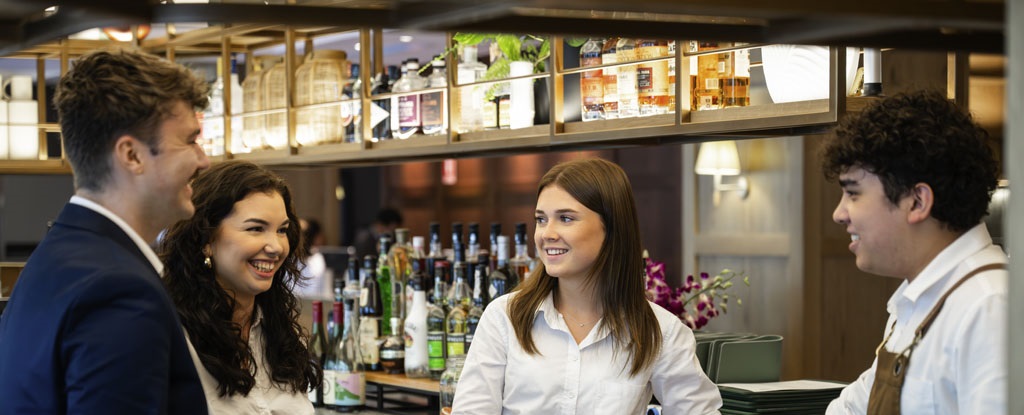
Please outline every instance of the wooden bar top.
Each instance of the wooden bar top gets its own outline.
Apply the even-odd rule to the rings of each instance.
[[[387,374],[383,372],[366,372],[366,380],[373,383],[425,392],[435,393],[439,393],[439,381],[429,378],[410,378],[403,374]]]

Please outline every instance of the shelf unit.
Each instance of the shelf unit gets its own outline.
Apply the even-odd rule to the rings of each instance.
[[[173,59],[194,54],[219,55],[224,59],[237,52],[252,57],[254,50],[283,43],[290,92],[298,64],[296,42],[306,42],[308,51],[315,37],[346,31],[358,31],[362,44],[374,44],[375,48],[364,48],[358,60],[367,69],[373,53],[379,62],[380,44],[370,40],[380,28],[393,27],[446,31],[495,31],[506,30],[571,33],[678,38],[714,38],[761,43],[777,42],[874,45],[985,50],[1002,47],[1003,8],[985,2],[932,2],[895,5],[881,2],[853,5],[824,5],[800,0],[768,5],[746,0],[641,1],[628,4],[599,0],[574,0],[560,3],[558,9],[535,1],[485,2],[473,6],[436,1],[419,2],[361,1],[347,2],[290,0],[284,6],[240,3],[140,5],[127,0],[118,0],[107,6],[63,6],[49,14],[23,4],[12,9],[18,23],[11,29],[20,36],[0,41],[0,56],[59,60],[63,72],[72,58],[110,42],[69,40],[62,37],[87,28],[119,22],[129,24],[148,23],[219,22],[209,27],[140,42],[140,48]],[[689,111],[685,102],[676,113],[651,117],[566,123],[563,115],[564,103],[562,90],[566,77],[583,70],[562,67],[563,43],[560,36],[551,36],[552,52],[548,72],[529,76],[548,79],[548,96],[551,100],[550,124],[530,128],[415,137],[405,140],[301,146],[295,142],[295,113],[303,109],[289,103],[286,109],[262,111],[259,115],[281,111],[288,114],[289,141],[287,148],[218,156],[213,159],[238,158],[279,165],[333,164],[358,165],[456,157],[495,155],[565,149],[654,144],[815,133],[829,128],[844,111],[862,106],[863,98],[839,99],[844,74],[833,70],[830,80],[831,99],[708,111]],[[39,161],[0,161],[0,174],[68,173],[66,161],[46,159],[44,145]],[[371,71],[363,69],[362,114],[368,114],[371,100],[392,96],[368,97]],[[454,85],[455,65],[448,65],[448,97],[454,96],[462,86]],[[680,47],[675,57],[677,75],[689,71]],[[831,68],[843,67],[844,54],[832,52]],[[678,81],[675,96],[689,96],[688,84]],[[57,130],[54,124],[41,124],[40,141],[45,144],[44,130]],[[370,137],[370,127],[364,117],[362,137]],[[225,137],[231,137],[231,122],[225,122]],[[449,98],[450,121],[457,116]],[[226,114],[227,118],[256,114]],[[223,77],[231,72],[225,65]]]

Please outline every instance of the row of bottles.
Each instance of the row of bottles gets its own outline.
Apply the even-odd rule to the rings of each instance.
[[[581,111],[583,121],[637,117],[675,112],[675,58],[656,61],[590,70],[581,73]],[[741,49],[733,51],[689,57],[691,101],[691,109],[706,110],[749,105],[749,50]],[[613,64],[641,60],[673,57],[676,53],[676,42],[652,39],[636,39],[612,37],[608,39],[589,38],[580,48],[580,66],[584,67]],[[703,52],[733,45],[712,42],[690,41],[687,52]]]
[[[359,351],[358,363],[363,370],[405,374],[410,377],[431,377],[437,380],[446,369],[446,359],[464,355],[471,346],[477,325],[484,309],[491,300],[512,290],[528,274],[534,263],[528,252],[525,223],[516,224],[516,257],[509,256],[509,237],[501,234],[500,224],[491,224],[491,251],[481,248],[480,226],[474,223],[469,225],[468,240],[463,240],[463,224],[452,224],[452,243],[450,253],[443,251],[439,223],[431,223],[429,250],[425,250],[426,238],[419,236],[410,239],[408,229],[397,229],[393,243],[389,234],[381,237],[378,256],[368,255],[361,260],[350,258],[343,289],[335,289],[337,301],[353,299],[352,310],[358,314],[358,320],[346,322],[343,333],[357,333],[355,342]]]

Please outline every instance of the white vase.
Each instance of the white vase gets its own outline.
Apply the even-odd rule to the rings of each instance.
[[[533,125],[534,115],[534,106],[533,79],[528,79],[524,80],[510,81],[510,128],[513,129],[529,127]],[[525,61],[514,61],[510,62],[509,77],[529,75],[533,74],[533,63]]]

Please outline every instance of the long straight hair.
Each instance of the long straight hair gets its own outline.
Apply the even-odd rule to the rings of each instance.
[[[630,356],[629,376],[634,376],[653,364],[660,350],[662,338],[660,327],[644,293],[642,251],[638,220],[633,193],[627,175],[618,165],[602,159],[583,159],[561,163],[549,170],[542,178],[538,186],[538,195],[548,186],[558,186],[587,208],[597,213],[602,219],[606,232],[598,257],[589,272],[585,284],[594,287],[604,310],[603,326],[609,330],[619,349],[627,351]],[[540,264],[526,281],[521,284],[516,295],[509,300],[509,314],[518,342],[530,354],[540,354],[531,336],[537,308],[558,285],[558,280],[547,273],[544,265]]]

